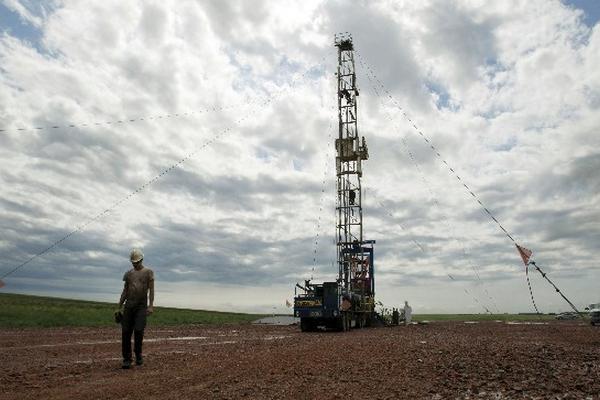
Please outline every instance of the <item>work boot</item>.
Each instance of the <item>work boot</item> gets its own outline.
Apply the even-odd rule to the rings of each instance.
[[[122,369],[130,369],[131,365],[131,360],[123,360],[122,367]]]
[[[143,359],[142,355],[136,355],[136,365],[140,366],[143,365]]]

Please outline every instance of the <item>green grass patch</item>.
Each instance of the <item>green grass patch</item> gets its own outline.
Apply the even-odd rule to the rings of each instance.
[[[116,325],[113,321],[113,314],[117,306],[113,303],[97,302],[25,295],[16,294],[0,293],[0,327],[20,327],[107,326]],[[247,323],[266,316],[258,314],[231,313],[212,311],[172,308],[155,307],[153,315],[149,318],[150,324],[157,326],[195,324],[232,324]],[[508,321],[530,321],[555,320],[555,315],[513,314],[414,314],[413,321],[491,321],[495,320]]]
[[[541,321],[554,320],[556,315],[539,314],[541,315],[531,314],[416,314],[412,316],[414,321],[481,321],[493,321],[497,320],[504,321]]]
[[[116,308],[114,303],[97,302],[14,294],[1,293],[0,298],[0,327],[49,327],[72,326],[109,326],[114,325],[113,314]],[[154,313],[149,319],[150,324],[158,326],[165,325],[194,324],[232,324],[247,323],[265,316],[256,314],[231,313],[211,311],[159,307],[154,307]]]

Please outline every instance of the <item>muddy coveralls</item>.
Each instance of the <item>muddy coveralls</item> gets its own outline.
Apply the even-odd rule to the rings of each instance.
[[[122,352],[123,360],[132,360],[131,337],[134,336],[134,351],[137,359],[141,359],[144,331],[146,325],[148,296],[148,292],[150,285],[154,280],[154,275],[151,269],[145,267],[140,270],[132,269],[125,273],[123,279],[126,283],[127,287],[126,300],[124,305],[123,318],[121,323],[122,327]]]

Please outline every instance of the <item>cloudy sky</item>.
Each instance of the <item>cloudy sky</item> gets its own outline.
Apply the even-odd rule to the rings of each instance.
[[[600,232],[600,5],[596,0],[448,1],[104,1],[100,2],[3,0],[0,4],[0,266],[6,292],[118,301],[131,247],[141,247],[157,278],[156,305],[239,311],[285,312],[284,301],[293,297],[294,284],[312,276],[318,281],[335,279],[333,138],[336,134],[335,32],[351,32],[358,52],[359,129],[369,145],[371,157],[365,164],[365,238],[375,240],[378,299],[391,308],[409,300],[415,312],[503,312],[532,311],[523,265],[513,245],[414,129],[413,124],[432,141],[442,156],[520,244],[533,250],[535,259],[579,308],[600,300],[598,296]],[[531,274],[531,283],[540,312],[568,310],[568,306],[537,273]]]

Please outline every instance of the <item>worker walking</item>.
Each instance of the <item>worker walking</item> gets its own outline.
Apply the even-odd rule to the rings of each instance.
[[[122,354],[123,358],[122,369],[130,369],[132,361],[131,336],[134,335],[134,343],[135,361],[136,365],[143,365],[142,347],[145,325],[146,327],[146,317],[153,313],[154,291],[154,276],[153,271],[143,265],[143,252],[139,249],[133,249],[130,254],[130,258],[133,268],[126,272],[123,278],[124,286],[119,303],[119,310],[123,307],[123,316],[121,321],[122,329]]]

